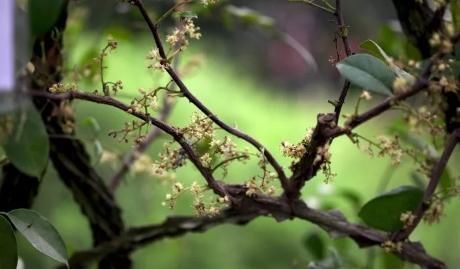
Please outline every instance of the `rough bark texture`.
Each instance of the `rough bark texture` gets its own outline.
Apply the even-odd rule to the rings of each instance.
[[[34,103],[41,113],[50,138],[50,159],[61,179],[70,190],[90,225],[95,246],[120,236],[125,230],[120,209],[109,192],[101,178],[91,166],[90,158],[86,151],[82,142],[72,137],[74,133],[74,122],[73,113],[68,101],[53,101],[35,98]],[[63,45],[63,34],[66,26],[68,1],[66,1],[58,20],[50,31],[42,36],[35,38],[31,60],[36,69],[31,76],[23,79],[29,80],[30,88],[36,91],[44,91],[54,84],[62,81]],[[26,208],[31,207],[34,199],[38,192],[39,179],[25,175],[17,170],[12,164],[8,164],[3,167],[3,180],[0,187],[0,211],[6,211],[17,208]],[[99,269],[124,269],[132,267],[128,250],[122,249],[107,256],[99,262]]]

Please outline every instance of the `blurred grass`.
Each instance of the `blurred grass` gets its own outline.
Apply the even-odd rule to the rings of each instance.
[[[307,128],[314,127],[317,113],[331,111],[326,89],[306,89],[303,95],[289,95],[286,89],[267,89],[267,84],[254,81],[249,74],[241,72],[230,59],[219,58],[205,43],[202,47],[187,53],[181,61],[186,62],[197,51],[206,53],[205,63],[192,75],[185,78],[185,82],[196,96],[221,118],[256,138],[279,158],[287,171],[290,161],[280,153],[280,141],[298,142],[304,135]],[[224,268],[306,268],[310,257],[302,244],[303,237],[308,231],[319,230],[309,223],[300,221],[288,221],[277,223],[271,219],[261,218],[244,227],[225,225],[202,234],[191,234],[180,238],[158,242],[134,253],[135,268]],[[332,169],[337,175],[331,184],[331,193],[325,192],[323,176],[319,175],[306,185],[303,198],[316,197],[332,207],[339,209],[354,221],[359,221],[351,204],[345,198],[338,195],[343,190],[354,190],[363,202],[375,195],[377,186],[389,162],[378,158],[370,158],[359,150],[346,138],[338,138],[332,146]],[[136,175],[129,175],[117,193],[117,199],[122,206],[126,223],[133,225],[150,224],[161,221],[168,215],[193,213],[189,196],[180,197],[177,209],[172,211],[160,205],[169,189],[157,179]],[[90,234],[86,221],[72,200],[71,194],[64,188],[52,170],[43,183],[36,207],[54,223],[63,236],[71,252],[83,248],[91,247]],[[165,81],[164,76],[148,71],[145,57],[152,44],[147,37],[137,37],[131,41],[121,42],[118,49],[107,58],[107,81],[123,80],[125,88],[119,98],[127,103],[130,99],[122,97],[136,95],[138,87],[153,88]],[[430,253],[448,261],[451,265],[460,264],[460,260],[454,250],[459,248],[460,234],[452,232],[460,223],[454,212],[459,208],[458,202],[452,202],[447,209],[447,217],[434,227],[422,226],[415,235],[414,239],[422,239]],[[128,150],[129,146],[107,136],[109,130],[120,129],[130,117],[116,109],[74,100],[78,127],[86,117],[96,117],[101,127],[99,138],[106,150],[121,153]],[[76,65],[86,51],[104,47],[95,36],[81,37],[69,46],[70,66]],[[170,122],[175,125],[184,125],[189,121],[194,110],[191,104],[184,99],[180,99],[174,107]],[[256,165],[233,165],[229,177],[230,181],[243,182],[258,172]],[[333,242],[328,239],[329,245],[339,245],[351,256],[364,261],[366,251],[358,251],[356,246],[347,238]],[[403,164],[395,172],[390,187],[408,183],[411,161],[404,159]],[[51,268],[50,261],[25,249],[24,254],[28,268]],[[177,179],[187,185],[196,180],[202,182],[200,177],[193,167],[187,165],[177,171]],[[384,132],[388,117],[383,117],[359,131],[371,137],[375,134]],[[97,166],[103,178],[110,178],[115,172],[117,164]],[[149,154],[152,158],[156,157],[167,137],[163,137],[150,146]],[[94,90],[99,85],[81,84],[89,91]],[[85,137],[84,130],[78,129],[79,135]],[[92,150],[90,142],[87,149]]]

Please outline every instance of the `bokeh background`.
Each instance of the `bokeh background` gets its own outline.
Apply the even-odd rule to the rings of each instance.
[[[278,157],[287,169],[291,161],[281,155],[280,146],[281,141],[297,142],[302,139],[308,128],[314,127],[317,113],[333,111],[327,101],[337,99],[342,81],[330,60],[336,57],[336,24],[332,16],[307,5],[276,0],[222,1],[216,7],[196,10],[203,36],[199,41],[193,40],[189,48],[180,57],[180,65],[198,61],[191,73],[184,77],[186,84],[218,116],[258,139]],[[353,242],[345,238],[331,239],[327,233],[307,222],[294,220],[277,223],[272,219],[261,218],[243,227],[228,225],[219,226],[203,234],[189,234],[182,237],[157,242],[133,253],[134,269],[149,268],[253,269],[306,268],[316,258],[305,242],[315,234],[327,250],[327,257],[339,252],[341,262],[328,268],[373,268],[394,269],[379,249],[359,250]],[[67,81],[73,81],[72,72],[89,63],[105,45],[109,35],[119,42],[119,48],[106,58],[106,80],[123,81],[125,88],[117,97],[126,103],[138,94],[138,88],[153,88],[166,81],[165,75],[148,69],[145,57],[154,44],[142,19],[136,11],[126,4],[113,1],[71,0],[68,28],[65,34],[65,45]],[[302,196],[310,205],[320,208],[341,210],[351,221],[360,222],[356,215],[359,206],[383,190],[404,184],[412,184],[410,173],[416,165],[406,157],[399,166],[393,166],[387,158],[371,158],[345,138],[338,138],[332,146],[332,171],[338,175],[329,184],[324,183],[324,177],[320,174],[306,186]],[[130,173],[115,195],[123,208],[125,222],[133,226],[157,223],[174,214],[194,214],[189,195],[180,196],[175,210],[160,206],[170,187],[160,179],[144,174]],[[131,148],[132,142],[124,143],[108,136],[109,131],[123,128],[123,123],[132,119],[120,111],[75,100],[78,137],[84,140],[98,170],[104,178],[110,178],[120,165],[118,161],[101,162],[100,150],[122,155]],[[395,58],[402,49],[397,40],[402,38],[391,1],[343,1],[345,22],[349,25],[350,39],[354,51],[359,51],[359,44],[368,39],[376,40]],[[51,167],[42,185],[34,208],[51,220],[63,237],[70,252],[91,247],[90,233],[86,220]],[[459,265],[460,234],[456,231],[460,224],[457,214],[460,204],[454,200],[448,204],[444,218],[434,226],[421,225],[413,236],[413,240],[422,240],[430,253],[444,260],[454,269]],[[273,19],[278,30],[289,34],[300,43],[313,55],[318,67],[316,71],[293,50],[269,30],[229,18],[222,6],[227,4],[251,8]],[[387,133],[397,113],[389,113],[358,129],[359,133],[371,138]],[[23,243],[20,249],[26,268],[52,268],[57,264],[40,255]],[[169,121],[181,127],[189,122],[194,109],[186,100],[178,99]],[[259,172],[256,164],[232,165],[228,181],[243,182]],[[177,171],[177,179],[186,185],[201,178],[189,164]],[[152,16],[158,16],[172,5],[172,1],[145,1]],[[168,137],[161,137],[149,149],[148,154],[152,159],[156,159]],[[351,90],[344,113],[351,113],[361,91]],[[97,89],[100,84],[91,80],[82,80],[77,83],[82,89],[90,91]],[[174,20],[165,20],[162,27],[165,31],[173,28]],[[89,121],[96,121],[101,129],[96,132],[87,126]],[[381,99],[375,95],[373,100],[362,105],[362,109]],[[454,171],[459,159],[457,154],[450,164]]]

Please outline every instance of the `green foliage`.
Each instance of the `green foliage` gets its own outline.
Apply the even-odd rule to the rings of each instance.
[[[6,123],[9,127],[2,128],[3,133],[1,136],[1,141],[7,157],[19,170],[31,176],[40,177],[46,167],[48,161],[49,143],[47,132],[39,113],[32,104],[22,107],[21,107],[21,108],[11,115],[4,116]]]
[[[29,16],[30,28],[33,36],[37,37],[41,36],[52,29],[53,26],[56,22],[64,6],[63,5],[66,0],[29,0]]]
[[[7,216],[21,234],[27,239],[30,244],[40,252],[51,258],[68,266],[67,263],[67,252],[63,241],[56,229],[42,216],[33,210],[23,209],[17,209],[7,213]]]
[[[336,65],[341,75],[356,85],[379,94],[388,95],[392,95],[392,86],[396,76],[394,72],[381,60],[373,56],[366,54],[356,54],[351,56],[350,56],[340,62]]]
[[[7,219],[0,215],[0,269],[16,269],[17,262],[18,258],[17,248],[17,244],[13,229]]]
[[[411,186],[402,186],[376,197],[367,202],[361,209],[358,216],[368,225],[375,228],[390,232],[399,230],[403,227],[403,223],[400,220],[401,214],[406,212],[415,210],[421,201],[423,196],[423,191],[417,187]]]

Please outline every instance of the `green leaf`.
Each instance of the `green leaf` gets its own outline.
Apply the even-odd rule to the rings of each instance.
[[[386,53],[375,41],[369,39],[360,44],[360,48],[361,48],[367,51],[372,55],[378,58],[383,61],[386,61],[387,63],[391,62],[391,57],[389,57]]]
[[[408,211],[414,211],[422,200],[423,194],[422,190],[413,186],[402,186],[370,200],[362,207],[359,213],[359,217],[368,225],[375,228],[390,232],[399,230],[404,226],[400,220],[401,214]]]
[[[316,232],[314,232],[307,234],[304,238],[303,243],[308,252],[312,255],[315,260],[320,260],[325,258],[326,254],[326,246],[323,240],[320,235]]]
[[[388,64],[390,68],[396,75],[405,79],[410,84],[411,84],[415,81],[415,77],[410,74],[395,64],[394,64],[392,59],[377,43],[372,40],[367,40],[360,45],[361,48],[366,50],[372,55],[384,61]]]
[[[30,27],[32,34],[36,37],[41,36],[51,30],[54,25],[58,19],[60,14],[63,9],[64,0],[29,0],[29,4],[28,8],[29,12],[29,19]]]
[[[53,259],[64,264],[68,267],[66,249],[63,241],[56,229],[42,216],[35,211],[26,209],[17,209],[9,212],[7,215],[16,228],[28,241],[35,248],[40,252]]]
[[[46,167],[48,161],[49,143],[47,132],[39,113],[32,104],[19,107],[20,109],[9,115],[4,115],[2,116],[8,123],[11,128],[0,128],[0,140],[2,145],[9,160],[21,171],[31,176],[40,177],[40,176]]]
[[[0,215],[0,269],[16,269],[18,257],[17,248],[17,244],[13,229],[7,219]]]
[[[358,86],[374,92],[386,95],[392,95],[392,88],[393,82],[396,77],[395,73],[381,60],[373,56],[366,54],[355,54],[344,59],[336,65],[342,76]]]

